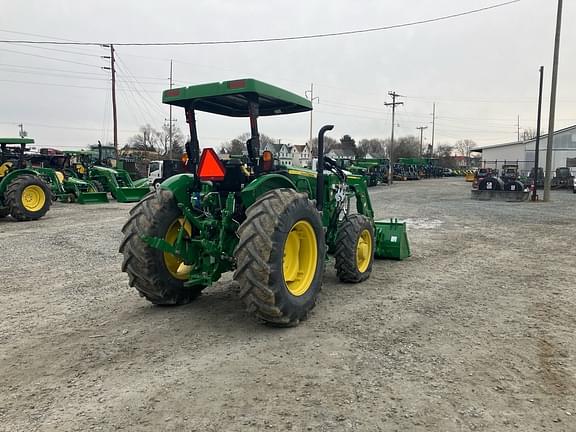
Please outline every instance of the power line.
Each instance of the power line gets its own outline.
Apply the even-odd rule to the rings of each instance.
[[[212,45],[225,45],[255,43],[282,42],[283,41],[304,40],[345,36],[376,32],[408,27],[442,21],[458,18],[464,16],[483,12],[521,2],[521,0],[512,0],[493,5],[471,10],[433,18],[386,26],[353,30],[294,36],[247,39],[241,39],[214,41],[176,42],[149,42],[145,43],[133,42],[105,42],[106,44],[111,43],[118,46],[189,46]],[[26,43],[41,44],[64,45],[102,45],[104,42],[83,42],[61,41],[41,41],[19,40],[0,40],[3,43]]]
[[[98,68],[99,66],[92,64],[85,63],[68,60],[52,57],[35,54],[31,53],[27,53],[13,50],[5,49],[0,49],[0,51],[9,52],[21,55],[29,56],[33,57],[42,58],[50,60],[62,62],[86,66]]]

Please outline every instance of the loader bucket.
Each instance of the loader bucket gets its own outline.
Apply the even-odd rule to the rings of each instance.
[[[143,179],[133,180],[133,183],[134,187],[139,188],[144,188],[149,189],[149,182],[148,178],[141,178]]]
[[[108,197],[106,192],[80,192],[77,197],[77,202],[80,204],[88,204],[107,203],[109,202]]]
[[[375,227],[376,247],[375,254],[376,258],[383,259],[403,260],[411,255],[406,229],[406,223],[391,219],[388,221],[375,221]]]
[[[119,202],[123,203],[136,202],[140,201],[143,197],[149,193],[149,188],[134,188],[120,187],[112,191],[114,198]]]

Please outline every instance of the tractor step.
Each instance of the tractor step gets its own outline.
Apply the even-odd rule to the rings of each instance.
[[[107,203],[109,202],[108,197],[106,192],[81,192],[77,198],[77,203],[82,204],[92,204]]]
[[[405,222],[398,222],[397,219],[388,221],[375,221],[375,234],[376,242],[375,257],[381,259],[387,259],[402,260],[411,256],[410,246],[408,241]]]

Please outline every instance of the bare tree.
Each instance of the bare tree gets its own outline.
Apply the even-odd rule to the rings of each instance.
[[[523,132],[522,136],[524,141],[530,140],[536,138],[537,134],[537,133],[536,129],[530,128],[526,128],[528,129],[524,129]]]
[[[467,166],[470,165],[470,154],[473,148],[474,148],[478,145],[472,140],[468,139],[462,139],[464,140],[460,140],[455,143],[455,148],[459,154],[463,156],[466,158],[466,162]]]
[[[437,153],[439,160],[441,166],[447,168],[455,168],[456,162],[453,157],[454,147],[446,144],[442,144],[437,147]]]
[[[386,141],[378,138],[372,138],[370,139],[362,139],[359,143],[357,149],[357,153],[359,157],[365,157],[369,154],[373,156],[380,157],[386,157]]]
[[[158,138],[159,134],[149,123],[145,125],[140,127],[139,133],[133,136],[128,139],[128,147],[140,151],[146,151],[159,152],[159,142]]]
[[[408,135],[410,136],[401,137],[394,143],[393,154],[394,160],[396,161],[400,158],[411,158],[418,157],[420,153],[420,144],[419,139],[412,135]]]
[[[221,148],[220,152],[223,153],[225,152],[222,150],[226,150],[229,154],[236,155],[242,155],[244,150],[245,150],[245,142],[239,139],[239,138],[235,138],[227,142],[221,144]]]
[[[339,142],[332,138],[325,135],[324,140],[324,154],[328,153],[331,149],[338,148],[339,144]],[[317,157],[318,155],[318,140],[317,138],[313,138],[311,143],[309,143],[309,145],[312,157]]]

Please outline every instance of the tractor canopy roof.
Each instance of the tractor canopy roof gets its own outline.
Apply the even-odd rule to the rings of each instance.
[[[163,103],[185,107],[191,106],[196,110],[234,117],[249,117],[249,103],[248,96],[256,94],[259,98],[259,116],[268,116],[303,112],[312,110],[312,105],[309,100],[290,92],[254,79],[242,79],[230,81],[218,82],[171,89],[163,92]]]
[[[0,144],[16,145],[25,144],[32,144],[34,143],[34,139],[26,138],[0,138]]]

